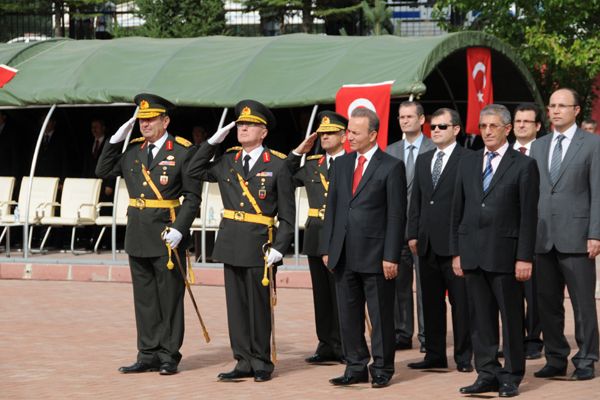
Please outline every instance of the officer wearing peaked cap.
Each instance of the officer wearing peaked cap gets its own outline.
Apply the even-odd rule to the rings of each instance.
[[[304,361],[313,364],[335,361],[342,361],[343,357],[341,345],[334,276],[327,269],[323,262],[319,252],[319,241],[325,213],[331,171],[336,158],[345,154],[344,145],[348,120],[341,115],[331,111],[323,111],[318,114],[317,118],[319,125],[316,132],[307,137],[301,144],[288,155],[287,162],[292,173],[295,186],[305,186],[309,205],[308,218],[305,225],[303,252],[308,258],[312,284],[316,331],[319,342],[315,353]],[[308,153],[312,147],[318,135],[322,147],[327,154],[320,154],[307,157],[305,165],[300,167],[302,155]]]
[[[168,265],[170,260],[166,243],[179,252],[181,260],[185,260],[185,250],[189,241],[189,229],[200,204],[200,181],[184,173],[193,154],[190,142],[167,132],[170,119],[167,113],[173,106],[170,102],[158,96],[144,93],[135,96],[135,102],[139,107],[138,114],[121,126],[104,147],[97,164],[96,174],[103,178],[120,176],[125,180],[129,196],[128,219],[125,240],[125,249],[128,253],[132,279],[136,320],[138,352],[137,360],[133,365],[119,368],[121,373],[135,373],[159,370],[162,375],[175,374],[181,357],[179,350],[183,342],[184,328],[183,299],[185,288],[181,272],[176,268],[169,269]],[[122,154],[123,142],[138,119],[142,137],[133,140]],[[167,226],[171,227],[168,233],[162,234]],[[183,202],[178,201],[183,196]]]
[[[278,265],[290,244],[294,233],[295,212],[294,195],[290,171],[285,164],[285,155],[262,146],[264,139],[275,125],[275,118],[268,108],[254,100],[239,101],[235,108],[236,120],[218,131],[200,147],[190,163],[189,174],[198,179],[218,183],[225,210],[215,245],[212,258],[224,263],[224,273],[229,333],[232,350],[237,363],[232,371],[219,374],[218,378],[225,381],[251,377],[257,382],[269,381],[274,367],[271,358],[271,322],[269,288],[261,284],[265,262],[262,247],[267,242],[271,243],[267,258],[268,265]],[[222,142],[234,125],[237,125],[237,139],[241,146],[229,149],[220,157],[211,162],[217,144]],[[275,216],[279,222],[278,230],[274,226]]]

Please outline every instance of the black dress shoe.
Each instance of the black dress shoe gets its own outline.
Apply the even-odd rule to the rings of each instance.
[[[315,354],[305,359],[305,363],[306,362],[310,364],[318,364],[332,362],[339,363],[343,362],[342,358],[332,357],[327,357],[317,354]]]
[[[420,353],[421,353],[425,354],[426,352],[426,348],[424,344],[421,344],[420,347]]]
[[[387,376],[377,375],[372,378],[372,388],[382,388],[388,386],[390,381],[391,377]]]
[[[162,363],[159,370],[159,374],[162,375],[172,375],[177,373],[178,372],[177,365],[173,363],[167,363],[169,362],[165,363]]]
[[[265,382],[271,380],[271,373],[272,372],[256,370],[254,376],[254,381],[257,382]]]
[[[562,368],[558,368],[553,366],[547,365],[546,364],[543,368],[538,371],[534,372],[534,376],[538,378],[549,378],[559,376],[565,376],[566,374],[566,367]]]
[[[330,379],[329,381],[332,385],[339,386],[344,386],[361,383],[365,383],[368,382],[368,376],[357,377],[348,375],[343,375],[345,376],[342,376]]]
[[[411,341],[407,341],[397,340],[395,343],[395,350],[405,350],[412,349],[412,345]]]
[[[218,379],[222,381],[234,380],[239,379],[252,377],[254,376],[252,372],[244,372],[234,369],[234,370],[227,372],[219,373],[218,375]]]
[[[435,361],[427,360],[423,360],[423,361],[411,363],[407,364],[408,367],[412,369],[429,369],[442,368],[446,368],[448,367],[447,362]]]
[[[594,370],[595,369],[589,368],[584,369],[582,368],[576,368],[571,377],[572,380],[590,380],[594,378],[595,377]]]
[[[158,371],[159,370],[158,366],[138,361],[138,362],[135,363],[129,366],[124,366],[119,368],[119,372],[126,374],[127,373],[138,373]]]
[[[530,360],[540,359],[542,356],[542,355],[541,351],[537,350],[530,350],[532,351],[527,351],[525,354],[525,359]]]
[[[481,380],[477,380],[475,383],[469,386],[459,388],[460,393],[465,394],[475,394],[489,392],[493,392],[498,391],[498,383]]]
[[[457,366],[457,371],[459,372],[468,373],[473,371],[474,369],[471,363],[458,363]]]
[[[504,383],[500,386],[499,391],[499,397],[514,397],[519,395],[518,386],[512,383]]]

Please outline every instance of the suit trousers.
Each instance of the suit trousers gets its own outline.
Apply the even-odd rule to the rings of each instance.
[[[367,377],[367,366],[371,356],[365,340],[365,300],[367,307],[372,327],[371,338],[371,348],[373,361],[369,367],[371,376],[383,375],[390,378],[394,372],[394,362],[395,354],[393,316],[394,280],[385,280],[383,273],[363,273],[351,271],[340,262],[334,271],[339,312],[342,347],[346,363],[345,376]]]
[[[414,311],[413,288],[413,277],[416,273],[416,288],[418,335],[418,339],[421,344],[425,344],[424,323],[422,305],[421,282],[419,278],[418,257],[413,256],[407,243],[404,243],[401,254],[401,258],[398,267],[398,275],[395,280],[396,282],[395,309],[394,313],[395,331],[395,338],[397,342],[411,342],[414,331]]]
[[[537,281],[538,280],[536,272],[537,268],[534,262],[534,272],[529,280],[523,282],[526,305],[524,325],[525,325],[525,349],[526,355],[528,352],[541,351],[543,348],[543,342],[541,338],[541,325],[539,315],[539,303],[537,297],[538,284]]]
[[[451,306],[454,344],[454,359],[457,364],[471,363],[472,355],[471,334],[469,320],[469,311],[465,279],[456,276],[452,269],[452,256],[438,256],[429,248],[425,256],[419,257],[419,264],[422,294],[425,329],[425,342],[426,354],[425,359],[429,361],[447,363],[446,348],[447,323],[446,312],[446,291],[448,291],[448,297]]]
[[[329,271],[322,261],[321,257],[308,256],[308,260],[312,285],[312,289],[315,317],[316,332],[319,342],[315,354],[328,358],[335,358],[340,359],[342,355],[337,302],[336,298],[335,281],[333,273]]]
[[[179,351],[183,343],[184,331],[184,306],[183,301],[185,290],[185,284],[177,266],[171,270],[167,269],[168,255],[158,257],[141,257],[129,256],[129,260],[132,278],[137,333],[138,361],[151,364],[168,362],[178,364],[182,357]],[[182,262],[186,260],[185,251],[178,249]]]
[[[599,338],[595,294],[596,276],[595,261],[588,258],[587,254],[569,254],[561,253],[554,248],[548,253],[536,254],[537,268],[539,310],[545,347],[545,356],[549,365],[559,368],[567,367],[567,358],[570,352],[570,347],[564,334],[564,288],[566,283],[573,309],[575,321],[575,337],[578,348],[578,352],[572,357],[572,361],[576,368],[593,368],[599,357]]]
[[[271,352],[270,344],[271,332],[271,315],[270,308],[269,287],[262,286],[264,266],[250,267],[240,267],[224,264],[224,273],[227,314],[230,342],[234,357],[237,361],[236,370],[245,373],[260,371],[273,372],[274,366],[270,358]]]
[[[519,385],[525,372],[524,340],[523,323],[523,285],[517,281],[513,273],[499,273],[489,272],[478,268],[473,270],[464,270],[469,306],[472,342],[475,359],[475,365],[479,378],[489,381]],[[499,333],[498,312],[500,312],[502,323],[502,334],[505,365],[501,366],[497,357],[497,351],[499,343]]]

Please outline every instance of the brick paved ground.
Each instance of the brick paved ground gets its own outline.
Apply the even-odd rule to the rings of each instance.
[[[259,384],[249,380],[237,383],[217,383],[216,375],[233,367],[227,333],[223,287],[193,287],[212,339],[210,344],[204,344],[191,304],[187,302],[187,329],[179,375],[165,377],[152,373],[123,376],[116,371],[119,366],[131,363],[135,358],[135,333],[131,288],[127,283],[64,282],[23,280],[0,280],[0,376],[0,399],[98,399],[163,398],[170,399],[193,398],[230,399],[329,399],[333,398],[356,399],[455,399],[463,397],[457,393],[458,387],[472,383],[476,374],[463,374],[450,369],[448,373],[428,373],[413,371],[406,367],[406,363],[422,359],[417,350],[397,352],[396,373],[390,387],[379,390],[371,389],[367,383],[348,388],[334,388],[326,380],[343,373],[343,366],[307,366],[302,359],[314,350],[315,341],[310,290],[304,289],[280,289],[277,322],[279,359],[273,381]],[[528,370],[522,386],[520,399],[599,399],[600,378],[585,383],[534,379],[532,373],[544,364],[542,360],[528,362]],[[572,343],[572,317],[569,311],[567,325]],[[489,398],[498,396],[490,392]]]

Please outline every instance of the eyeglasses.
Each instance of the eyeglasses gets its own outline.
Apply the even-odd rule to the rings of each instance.
[[[489,128],[491,130],[496,130],[500,128],[504,127],[509,124],[500,125],[492,123],[493,124],[479,124],[479,129],[481,130],[485,130]]]
[[[537,121],[529,120],[514,120],[514,124],[516,125],[521,124],[535,124],[536,122]]]
[[[430,127],[432,131],[438,128],[441,130],[445,130],[449,128],[451,126],[455,126],[452,124],[431,124]]]
[[[547,107],[548,110],[552,110],[557,109],[562,111],[569,107],[578,107],[578,105],[574,105],[556,104],[549,104]]]

